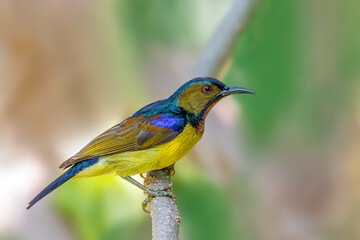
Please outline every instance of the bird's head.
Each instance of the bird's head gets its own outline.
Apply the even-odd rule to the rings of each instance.
[[[216,79],[207,77],[198,77],[200,78],[195,78],[186,83],[177,90],[170,98],[171,99],[177,102],[178,106],[182,108],[192,115],[197,116],[198,120],[205,118],[209,110],[221,99],[226,96],[233,94],[247,93],[248,94],[256,94],[255,92],[242,88],[228,86]]]

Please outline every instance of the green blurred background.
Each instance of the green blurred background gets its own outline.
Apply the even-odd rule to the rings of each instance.
[[[167,97],[182,84],[191,78],[194,66],[201,52],[231,5],[231,0],[170,0],[46,1],[2,0],[0,6],[0,239],[151,239],[151,223],[149,215],[143,213],[140,204],[145,197],[142,192],[117,177],[108,176],[70,181],[33,207],[30,211],[26,211],[27,202],[47,184],[62,173],[57,167],[98,134],[122,120],[147,103]],[[215,107],[208,117],[204,137],[188,156],[177,163],[173,186],[182,220],[180,231],[181,239],[360,239],[360,32],[358,26],[360,19],[360,0],[263,0],[232,50],[227,70],[219,76],[226,84],[245,87],[258,92],[257,96],[237,96],[226,99]]]

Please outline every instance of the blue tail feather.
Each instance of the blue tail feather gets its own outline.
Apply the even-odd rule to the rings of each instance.
[[[90,166],[98,162],[99,158],[94,158],[77,163],[69,169],[59,177],[42,190],[29,204],[27,208],[27,209],[31,208],[34,204],[43,198],[61,185],[70,179],[85,168]]]

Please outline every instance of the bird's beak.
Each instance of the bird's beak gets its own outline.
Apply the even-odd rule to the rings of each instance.
[[[256,93],[250,90],[244,88],[232,87],[226,86],[218,95],[222,97],[223,97],[233,94],[243,94],[241,93],[250,94],[256,94]]]

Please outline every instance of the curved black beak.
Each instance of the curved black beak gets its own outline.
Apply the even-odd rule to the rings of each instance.
[[[250,90],[244,88],[232,87],[227,86],[225,87],[224,87],[223,91],[221,91],[218,95],[222,97],[227,96],[233,94],[243,94],[241,93],[250,94],[256,94],[256,93]]]

